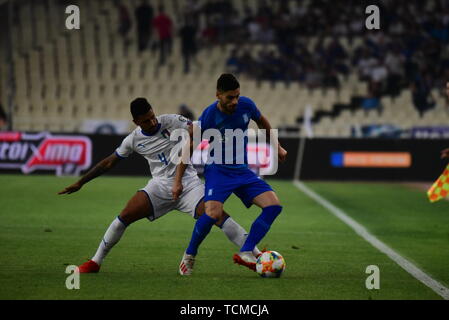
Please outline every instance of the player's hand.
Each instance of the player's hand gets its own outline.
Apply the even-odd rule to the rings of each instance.
[[[82,186],[83,185],[77,182],[77,183],[71,185],[62,190],[63,191],[58,192],[59,195],[64,194],[70,194],[76,192],[81,189]]]
[[[442,160],[444,158],[449,158],[449,148],[442,150],[441,152],[441,156]]]
[[[279,162],[283,163],[284,162],[286,161],[287,153],[287,151],[283,148],[280,146],[279,145],[278,152],[278,156]]]
[[[183,190],[183,186],[182,183],[175,181],[172,187],[172,190],[173,200],[178,200]]]

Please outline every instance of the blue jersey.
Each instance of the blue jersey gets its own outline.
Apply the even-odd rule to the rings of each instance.
[[[243,141],[238,141],[233,137],[229,133],[239,129],[247,133],[248,125],[251,119],[256,121],[260,119],[261,114],[254,102],[248,97],[241,96],[239,98],[237,106],[233,114],[228,115],[222,112],[218,109],[218,100],[206,108],[201,115],[199,119],[199,124],[202,134],[209,129],[216,129],[220,131],[221,136],[222,164],[217,164],[213,163],[206,166],[220,166],[230,168],[247,168],[247,145],[248,139],[246,133]],[[239,143],[243,146],[243,150],[238,147]],[[212,151],[210,156],[214,156],[214,152]],[[213,137],[209,142],[213,143]],[[230,161],[231,155],[232,151],[232,162]],[[231,131],[225,129],[231,129]]]

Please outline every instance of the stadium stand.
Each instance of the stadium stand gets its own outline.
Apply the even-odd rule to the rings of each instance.
[[[384,30],[372,31],[372,37],[361,37],[365,14],[351,11],[351,1],[331,13],[341,12],[340,17],[330,16],[323,1],[192,1],[171,0],[163,1],[167,15],[175,22],[172,52],[164,66],[159,64],[159,52],[153,47],[139,53],[137,46],[137,34],[134,12],[142,1],[132,0],[123,2],[133,20],[125,40],[119,34],[119,14],[112,0],[85,0],[69,1],[81,8],[81,30],[66,30],[65,25],[65,1],[48,0],[36,1],[23,0],[15,2],[16,17],[13,27],[13,60],[16,85],[13,114],[13,130],[78,132],[86,119],[129,120],[129,101],[136,96],[146,96],[159,113],[177,113],[180,105],[187,104],[197,116],[214,99],[215,79],[224,71],[237,71],[242,85],[242,94],[251,97],[270,116],[274,126],[298,135],[306,106],[311,105],[315,136],[350,137],[358,127],[365,125],[391,125],[403,129],[419,126],[447,125],[449,121],[449,104],[441,89],[449,73],[449,27],[448,4],[443,1],[399,1],[403,7],[399,11],[397,1],[376,1],[388,14],[382,21]],[[189,73],[184,72],[179,31],[187,14],[196,18],[198,48]],[[420,94],[434,101],[421,112],[416,106]],[[414,22],[405,17],[418,9],[426,13],[420,21]],[[419,65],[420,55],[433,56],[436,65]],[[399,65],[400,77],[392,78],[394,67]],[[149,4],[157,11],[160,1],[150,0]],[[223,23],[221,13],[235,15]],[[415,52],[409,52],[408,42],[413,42]],[[326,21],[335,21],[334,26],[326,26]],[[387,91],[397,86],[398,93]],[[2,94],[2,104],[6,106],[5,95]],[[2,92],[6,81],[2,75]],[[398,42],[405,35],[406,40]]]

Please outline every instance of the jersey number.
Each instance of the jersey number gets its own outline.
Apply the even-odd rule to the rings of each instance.
[[[158,153],[158,156],[161,162],[165,164],[166,165],[168,165],[168,162],[164,153],[160,153],[159,155]]]

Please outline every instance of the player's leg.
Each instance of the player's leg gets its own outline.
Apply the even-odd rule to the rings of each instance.
[[[248,235],[245,229],[234,220],[227,212],[223,210],[223,213],[219,219],[215,224],[215,225],[221,229],[229,240],[233,243],[240,248],[242,247]],[[195,215],[199,218],[205,211],[205,207],[204,202],[202,199],[198,205],[197,204]],[[261,252],[256,246],[253,251],[253,254],[256,258]]]
[[[205,208],[204,213],[197,220],[195,224],[190,243],[185,253],[191,255],[196,255],[200,244],[210,231],[213,225],[221,219],[223,214],[223,204],[231,194],[234,188],[233,181],[229,179],[218,169],[214,167],[207,167],[204,173],[205,179],[204,198]]]
[[[222,217],[223,211],[223,203],[219,201],[214,200],[210,200],[205,202],[205,213],[200,216],[195,224],[191,240],[187,249],[186,253],[190,255],[196,255],[200,244],[209,233],[213,225],[217,223]]]
[[[194,258],[198,251],[199,246],[208,234],[215,223],[222,217],[223,211],[223,204],[231,194],[234,187],[232,180],[227,179],[215,168],[209,167],[205,170],[204,174],[206,182],[205,185],[205,194],[204,198],[205,206],[205,214],[202,214],[196,221],[189,245],[184,254],[180,267],[180,274],[185,275],[191,275],[191,270],[183,271],[183,261],[187,261],[187,258],[192,259]]]
[[[197,220],[195,224],[194,229],[192,233],[191,239],[187,248],[183,255],[182,259],[179,266],[179,273],[182,275],[191,275],[193,271],[193,268],[199,245],[209,233],[213,225],[219,221],[221,217],[223,208],[223,203],[216,201],[207,201],[205,204],[205,212],[207,213],[201,215]]]
[[[239,253],[234,255],[234,262],[247,267],[255,271],[255,265],[256,261],[253,258],[252,252],[256,246],[266,234],[274,221],[281,211],[282,209],[278,198],[270,186],[264,181],[248,170],[245,176],[248,182],[248,183],[237,189],[235,193],[243,202],[248,208],[254,203],[262,209],[262,212],[253,223],[250,229],[250,231]]]
[[[199,220],[205,217],[201,218],[205,213],[204,191],[205,187],[201,180],[196,177],[192,179],[186,179],[183,181],[183,185],[188,186],[188,189],[184,190],[179,199],[176,209],[189,214],[193,217]],[[179,267],[179,271],[181,275],[188,275],[192,273],[195,260],[195,253],[198,249],[199,244],[204,238],[200,238],[196,235],[201,234],[205,237],[208,232],[203,230],[205,223],[196,225],[188,248],[184,254]],[[245,230],[226,214],[221,214],[215,222],[215,225],[221,228],[229,239],[233,242],[240,248],[242,245],[247,234]]]
[[[93,258],[79,267],[79,271],[82,273],[89,273],[98,272],[103,261],[111,249],[118,243],[128,226],[132,223],[143,218],[147,217],[153,213],[153,208],[150,199],[143,190],[140,190],[130,199],[125,207],[121,212],[112,222],[106,231]]]
[[[151,214],[153,209],[148,197],[144,191],[140,190],[130,199],[125,207],[120,214],[111,224],[104,236],[95,255],[92,260],[101,265],[105,257],[115,244],[117,244],[128,226],[132,223],[148,216]]]
[[[257,196],[253,199],[253,203],[261,208],[262,210],[261,214],[256,218],[251,227],[250,232],[244,244],[239,251],[243,252],[252,251],[254,248],[261,240],[266,234],[269,230],[272,224],[277,217],[282,211],[282,207],[278,198],[274,191],[265,191]]]

